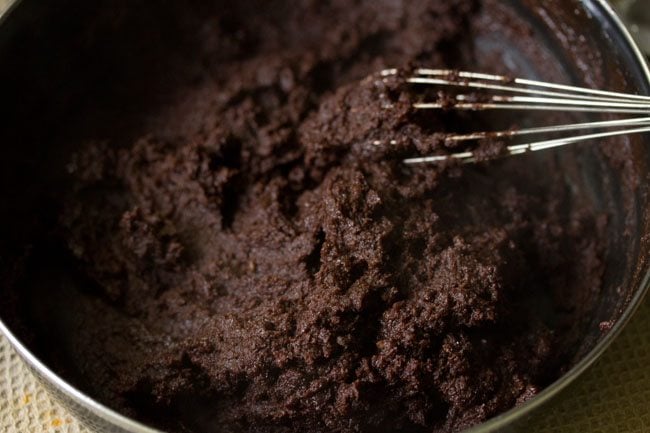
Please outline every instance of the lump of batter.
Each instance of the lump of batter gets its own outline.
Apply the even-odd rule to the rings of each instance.
[[[136,134],[117,131],[80,144],[67,167],[71,182],[55,234],[85,288],[66,292],[67,315],[49,318],[61,332],[65,355],[54,363],[89,393],[130,416],[169,430],[203,432],[453,432],[476,424],[527,400],[560,375],[575,341],[567,328],[579,294],[598,284],[602,268],[597,254],[603,225],[591,211],[572,204],[563,177],[554,173],[552,162],[532,167],[522,161],[488,166],[405,166],[400,159],[447,149],[436,133],[454,129],[467,120],[445,113],[412,111],[413,92],[397,78],[384,80],[376,72],[388,66],[446,65],[482,2],[475,0],[431,0],[418,2],[326,1],[227,3],[201,14],[202,21],[187,11],[178,14],[187,31],[200,32],[195,61],[202,72],[177,88],[165,107],[141,115],[142,129]]]

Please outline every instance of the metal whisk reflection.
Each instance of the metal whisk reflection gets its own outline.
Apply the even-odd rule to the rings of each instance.
[[[629,114],[638,116],[624,119],[566,124],[515,130],[473,132],[468,134],[449,134],[444,140],[460,142],[492,138],[510,139],[515,137],[539,135],[553,133],[594,130],[607,130],[603,131],[507,146],[504,155],[514,155],[557,147],[590,140],[632,134],[650,132],[650,96],[637,95],[586,88],[483,73],[436,69],[418,69],[405,80],[410,84],[484,92],[480,94],[456,94],[431,102],[415,102],[412,107],[419,110],[450,110],[473,111],[496,110],[531,111],[563,111],[568,112]],[[405,159],[406,164],[434,163],[453,159],[471,163],[476,160],[474,151],[462,152]],[[380,72],[383,77],[396,76],[399,72],[396,68]]]

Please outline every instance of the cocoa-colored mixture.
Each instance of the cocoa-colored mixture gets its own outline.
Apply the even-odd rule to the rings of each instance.
[[[573,201],[567,184],[550,157],[545,164],[527,164],[530,158],[472,166],[405,166],[400,158],[450,149],[435,132],[478,128],[471,118],[443,112],[417,113],[409,107],[418,92],[396,77],[384,81],[375,73],[385,67],[453,66],[476,58],[467,33],[487,15],[480,0],[376,1],[246,1],[178,4],[176,22],[169,31],[191,34],[196,47],[183,60],[183,73],[170,69],[168,100],[148,112],[129,111],[140,127],[106,124],[78,146],[66,167],[69,185],[46,251],[75,272],[75,284],[61,284],[52,306],[36,307],[55,347],[49,356],[57,370],[104,403],[145,422],[177,432],[450,432],[469,427],[528,400],[561,374],[568,364],[575,341],[571,326],[584,311],[585,293],[598,289],[602,275],[601,244],[606,221],[585,204]],[[111,29],[119,31],[122,17],[115,11]]]

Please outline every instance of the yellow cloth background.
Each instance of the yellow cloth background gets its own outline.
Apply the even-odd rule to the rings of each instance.
[[[650,298],[648,298],[633,319],[599,361],[579,379],[545,407],[531,422],[526,431],[533,433],[650,433]],[[0,433],[90,433],[49,397],[28,372],[4,338],[0,336]],[[4,11],[9,0],[0,0],[0,14]]]

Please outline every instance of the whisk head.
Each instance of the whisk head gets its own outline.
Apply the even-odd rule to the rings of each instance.
[[[650,132],[650,96],[622,93],[519,78],[511,78],[499,75],[440,69],[417,69],[404,80],[408,83],[417,86],[436,86],[440,88],[452,88],[471,92],[445,96],[434,101],[418,101],[413,103],[413,108],[420,110],[447,110],[470,111],[505,110],[525,112],[539,111],[544,112],[607,113],[634,115],[623,119],[564,124],[531,128],[495,131],[479,131],[463,134],[450,134],[445,137],[446,141],[459,142],[486,139],[512,139],[516,137],[584,131],[601,131],[506,146],[504,155],[517,155],[532,151],[548,149],[585,141],[617,136]],[[408,164],[434,163],[452,159],[464,162],[475,162],[477,156],[473,150],[448,154],[417,157],[403,160]],[[388,69],[381,72],[381,76],[387,78],[401,73],[396,69]]]

